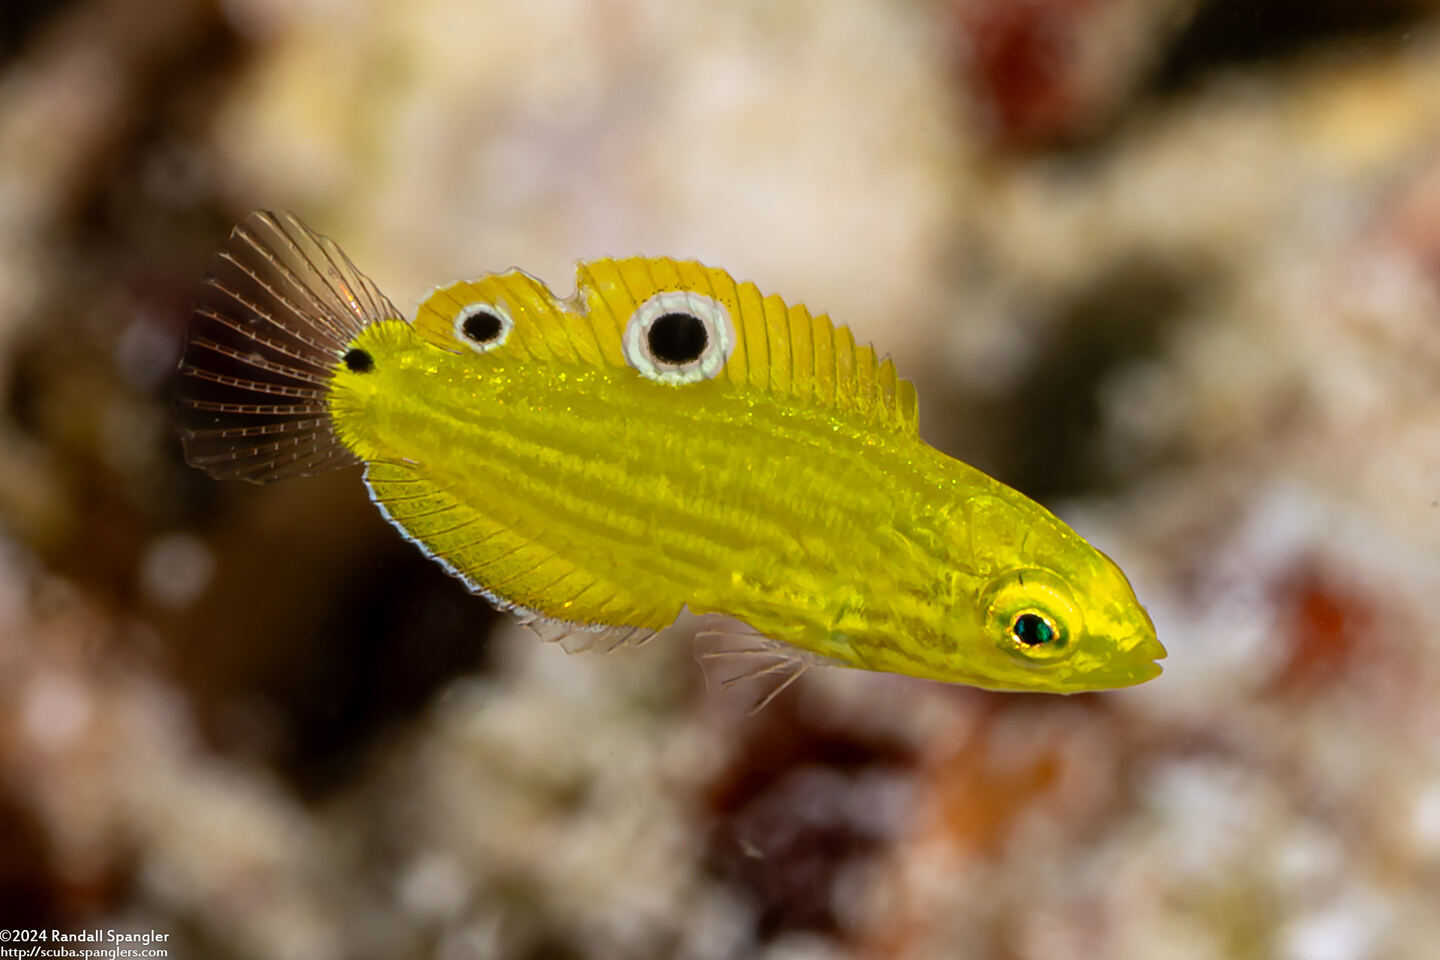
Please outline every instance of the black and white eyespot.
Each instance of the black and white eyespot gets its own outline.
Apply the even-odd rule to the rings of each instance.
[[[628,363],[644,376],[658,382],[675,385],[702,381],[716,377],[724,367],[735,347],[735,334],[728,311],[717,299],[679,290],[655,294],[641,304],[627,322],[622,343],[624,355]]]
[[[477,352],[485,353],[502,345],[507,339],[513,327],[513,321],[505,310],[497,305],[484,303],[466,305],[457,315],[453,328],[456,339]]]

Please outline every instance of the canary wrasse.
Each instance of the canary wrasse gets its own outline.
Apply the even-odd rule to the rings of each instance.
[[[846,329],[699,263],[660,258],[601,259],[578,264],[575,294],[561,297],[517,270],[452,283],[432,291],[409,322],[336,246],[290,216],[256,212],[237,228],[217,254],[195,314],[181,370],[182,432],[188,459],[214,476],[262,482],[361,463],[369,493],[388,522],[472,590],[568,646],[605,649],[642,642],[672,623],[683,608],[744,623],[763,664],[749,673],[791,680],[811,663],[829,663],[999,689],[1071,692],[1132,685],[1157,676],[1163,651],[1150,620],[1118,567],[1042,506],[919,439],[914,388]]]

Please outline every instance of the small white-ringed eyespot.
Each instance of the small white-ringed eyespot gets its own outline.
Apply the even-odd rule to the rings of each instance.
[[[678,385],[714,378],[723,369],[735,347],[735,335],[728,311],[718,300],[701,294],[678,291],[669,291],[654,295],[642,303],[630,317],[623,336],[622,346],[627,362],[645,377],[665,384]]]
[[[453,327],[455,338],[477,352],[483,353],[503,345],[513,328],[513,321],[503,307],[487,303],[477,303],[465,306],[458,313]]]

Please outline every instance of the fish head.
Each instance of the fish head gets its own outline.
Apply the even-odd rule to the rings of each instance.
[[[965,578],[954,619],[971,642],[957,638],[972,676],[967,681],[996,689],[1073,693],[1131,686],[1158,677],[1166,651],[1157,638],[1154,625],[1119,566],[1042,507],[1017,494],[972,510],[966,536],[980,574]]]

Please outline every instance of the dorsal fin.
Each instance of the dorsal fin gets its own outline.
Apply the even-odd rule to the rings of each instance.
[[[330,377],[363,327],[401,314],[368,278],[359,272],[335,243],[309,229],[293,215],[257,211],[240,224],[215,254],[190,326],[178,390],[181,430],[187,461],[215,477],[263,481],[315,473],[356,462],[334,436],[327,404]]]
[[[721,376],[730,381],[826,408],[838,408],[873,423],[912,433],[917,431],[917,406],[914,385],[898,377],[891,359],[880,360],[871,346],[857,346],[848,327],[835,327],[826,315],[814,316],[802,305],[790,306],[778,296],[765,296],[753,283],[737,283],[727,272],[690,261],[638,257],[584,261],[577,266],[577,292],[572,299],[559,298],[533,277],[516,270],[438,287],[420,306],[414,325],[418,334],[442,347],[456,349],[452,331],[456,318],[466,307],[482,303],[501,307],[515,322],[514,334],[494,356],[566,364],[627,366],[621,344],[627,323],[641,303],[662,292],[689,292],[716,299],[727,309],[737,341]]]
[[[639,305],[656,294],[673,291],[698,293],[721,302],[728,311],[738,340],[722,375],[727,379],[807,402],[848,411],[866,420],[912,432],[917,430],[916,395],[912,384],[899,378],[889,357],[880,362],[872,346],[857,346],[849,327],[835,327],[826,315],[812,315],[804,305],[789,305],[777,295],[765,295],[751,282],[737,283],[729,273],[692,261],[636,257],[625,259],[598,259],[577,265],[577,301],[599,328],[607,319],[615,337],[622,335],[626,321]]]
[[[576,313],[574,304],[556,297],[541,281],[515,268],[504,273],[486,275],[473,280],[456,281],[434,289],[418,306],[413,327],[419,336],[442,349],[463,352],[454,335],[454,325],[461,312],[479,305],[498,307],[514,321],[514,328],[504,345],[495,351],[497,358],[508,357],[531,361],[592,366],[625,365],[618,338],[600,338],[585,318]]]

